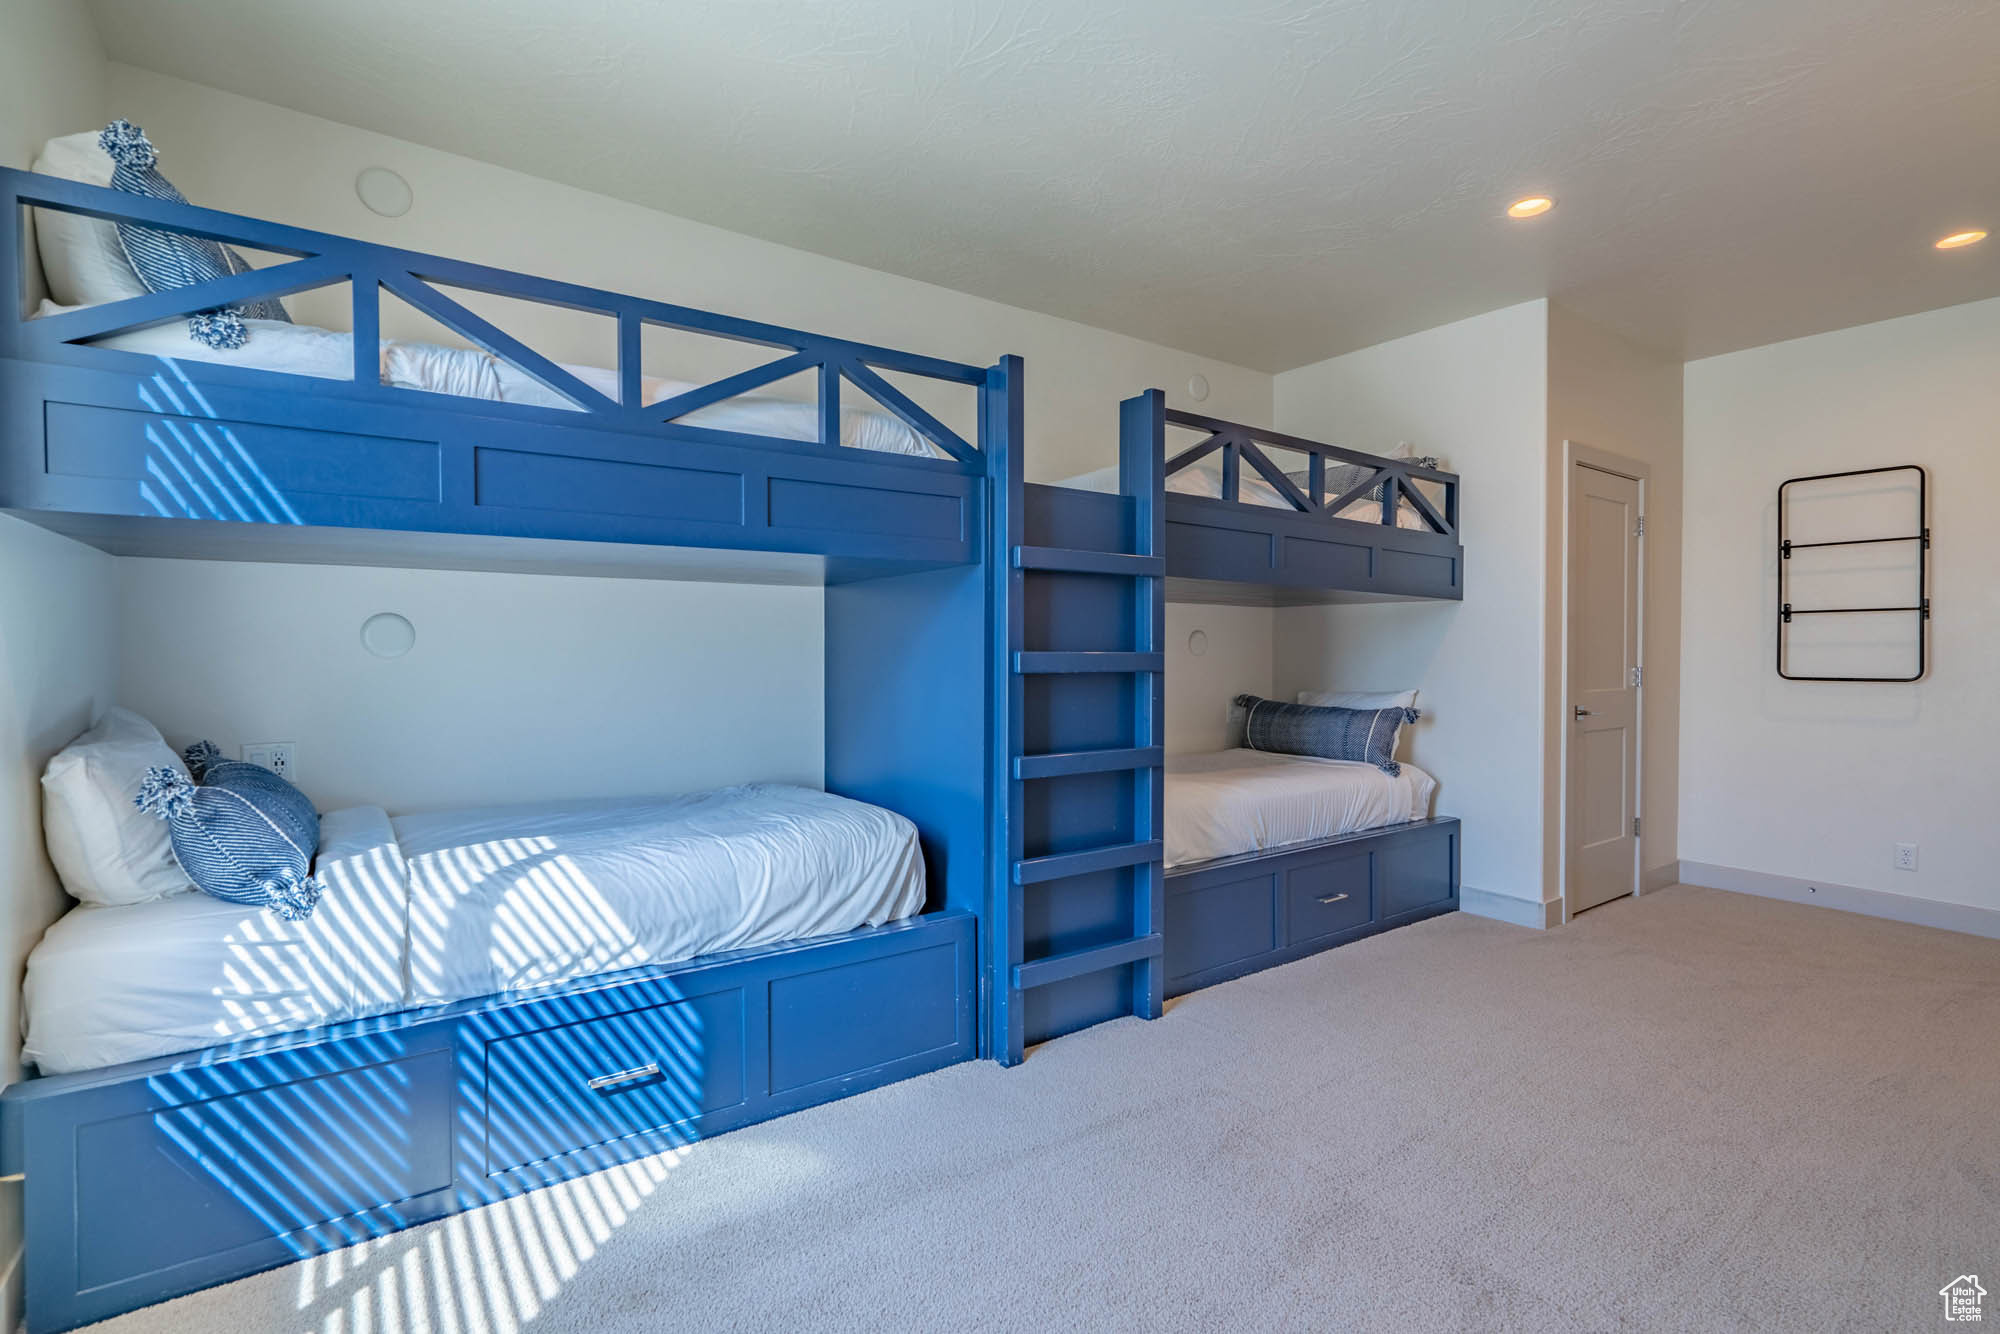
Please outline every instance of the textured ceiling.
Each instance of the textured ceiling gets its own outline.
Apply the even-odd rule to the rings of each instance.
[[[1543,294],[1657,347],[1694,357],[2000,293],[2000,2],[1974,0],[715,0],[91,0],[111,58],[815,251],[1267,370],[1281,369]],[[1504,202],[1532,191],[1554,194],[1560,206],[1535,224],[1505,221]],[[1950,256],[1929,242],[1962,225],[1992,226],[1997,240]]]

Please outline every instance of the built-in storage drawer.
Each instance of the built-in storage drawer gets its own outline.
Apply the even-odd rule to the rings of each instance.
[[[704,1115],[742,1103],[745,1098],[744,992],[736,987],[680,1001],[587,1019],[486,1043],[486,1170],[496,1172],[634,1134],[686,1125]]]
[[[219,1096],[199,1098],[284,1067],[310,1068],[317,1052],[282,1055],[246,1074],[226,1066],[201,1066],[156,1077],[157,1087],[194,1099],[169,1108],[108,1116],[75,1126],[73,1165],[30,1153],[29,1172],[73,1173],[75,1290],[86,1291],[155,1280],[193,1262],[236,1254],[255,1257],[272,1254],[276,1240],[323,1228],[336,1244],[380,1234],[412,1220],[395,1212],[398,1205],[452,1186],[452,1054],[447,1047]],[[66,1223],[56,1212],[35,1210],[30,1228]]]
[[[1365,852],[1294,867],[1284,874],[1286,905],[1286,944],[1293,945],[1325,937],[1369,922],[1372,918],[1371,855]]]
[[[1450,901],[1457,891],[1457,823],[1446,826],[1426,830],[1423,835],[1390,844],[1377,852],[1377,881],[1381,888],[1380,915],[1385,918]]]
[[[1202,974],[1274,949],[1280,943],[1270,873],[1170,893],[1166,902],[1165,950],[1166,976],[1169,982]]]

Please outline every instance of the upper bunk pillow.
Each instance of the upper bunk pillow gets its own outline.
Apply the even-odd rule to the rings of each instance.
[[[134,800],[154,768],[179,771],[181,762],[146,718],[115,707],[50,760],[42,777],[44,834],[49,855],[67,892],[82,903],[112,906],[142,902],[190,890],[194,887],[175,859],[167,830],[134,809]]]
[[[1411,689],[1402,691],[1382,692],[1326,692],[1304,691],[1298,692],[1296,704],[1318,707],[1333,707],[1361,710],[1371,710],[1392,708],[1409,710],[1417,707],[1418,689]]]
[[[50,298],[62,306],[95,305],[147,295],[149,290],[127,260],[114,222],[48,209],[36,209],[36,242]],[[109,189],[115,164],[99,143],[100,130],[49,139],[32,165],[34,172]]]
[[[246,271],[253,266],[233,249],[205,239],[46,209],[37,210],[38,250],[51,297],[60,305],[77,306],[104,304]],[[120,119],[101,131],[48,140],[34,164],[35,171],[79,182],[177,202],[188,202],[154,167],[158,155],[141,130]],[[211,348],[228,349],[240,346],[248,336],[241,323],[244,318],[290,321],[280,300],[271,298],[190,317],[189,335]]]
[[[1233,702],[1246,709],[1245,742],[1248,749],[1373,764],[1391,777],[1402,771],[1393,757],[1400,726],[1419,717],[1414,707],[1361,710],[1288,704],[1243,694]]]
[[[186,749],[187,772],[164,765],[151,770],[134,804],[141,810],[168,822],[175,858],[200,889],[224,901],[266,908],[287,921],[302,920],[312,914],[324,885],[309,872],[319,839],[319,816],[308,798],[285,779],[259,765],[225,760],[215,745],[204,740]]]

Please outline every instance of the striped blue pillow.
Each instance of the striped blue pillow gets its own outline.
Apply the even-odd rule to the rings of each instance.
[[[1399,727],[1420,717],[1416,708],[1361,710],[1282,703],[1247,694],[1236,697],[1234,704],[1245,709],[1245,745],[1255,750],[1370,763],[1392,776],[1400,775],[1400,766],[1394,758]]]
[[[258,765],[225,760],[213,744],[203,740],[185,751],[192,779],[168,767],[151,768],[134,804],[168,822],[175,858],[198,888],[227,902],[265,907],[287,921],[301,920],[311,915],[324,886],[310,871],[319,836],[319,819],[308,797],[278,775]]]
[[[146,287],[156,293],[229,276],[251,267],[239,256],[216,241],[119,221],[116,227],[128,261]],[[157,151],[141,129],[122,119],[111,122],[99,137],[99,144],[114,162],[111,187],[152,199],[186,203],[184,195],[156,169]],[[209,347],[226,350],[242,347],[249,337],[244,317],[289,320],[280,302],[273,300],[201,312],[189,316],[189,336]]]

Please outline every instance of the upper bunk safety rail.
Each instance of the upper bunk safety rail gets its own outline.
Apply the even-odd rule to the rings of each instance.
[[[315,390],[396,402],[417,391],[382,384],[378,359],[384,291],[534,379],[578,410],[562,412],[565,422],[688,439],[815,447],[814,442],[704,429],[681,422],[688,414],[808,371],[818,379],[819,448],[841,449],[841,387],[844,380],[945,456],[934,459],[876,453],[872,457],[981,473],[988,467],[982,451],[883,377],[884,371],[979,388],[988,384],[989,369],[574,284],[11,169],[0,169],[0,239],[15,262],[0,265],[0,356],[31,361],[69,359],[90,341],[206,311],[348,283],[352,286],[353,379],[312,379]],[[23,273],[29,239],[24,210],[30,207],[136,224],[291,257],[285,261],[192,285],[31,320],[24,311]],[[616,319],[618,395],[616,401],[440,290],[438,285]],[[642,333],[647,325],[769,347],[781,353],[769,362],[650,404],[643,402]],[[478,409],[546,413],[549,409],[482,401]]]
[[[1205,438],[1167,458],[1164,471],[1169,476],[1219,452],[1221,460],[1221,499],[1241,504],[1242,472],[1246,464],[1297,513],[1336,515],[1367,496],[1379,494],[1379,523],[1396,526],[1399,501],[1407,501],[1433,533],[1456,535],[1458,523],[1459,476],[1393,459],[1174,409],[1163,410],[1167,425],[1208,432]],[[1308,456],[1304,485],[1265,452],[1264,445]],[[1336,492],[1329,492],[1329,465],[1356,465],[1368,471]],[[1419,481],[1436,484],[1440,493],[1436,500],[1414,484]]]

